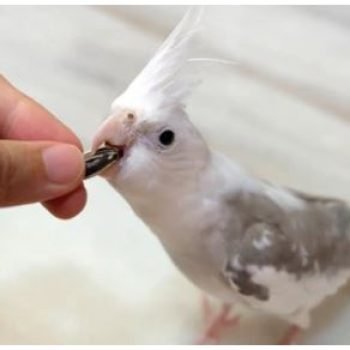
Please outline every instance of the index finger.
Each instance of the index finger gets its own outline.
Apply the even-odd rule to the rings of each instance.
[[[82,145],[73,132],[42,106],[18,90],[7,81],[4,77],[0,75],[0,139],[10,139],[34,141],[45,141],[47,140],[73,144],[82,149]]]

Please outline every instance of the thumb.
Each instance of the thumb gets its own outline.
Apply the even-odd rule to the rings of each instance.
[[[79,149],[75,146],[66,144],[49,142],[42,142],[14,141],[2,140],[0,143],[0,206],[7,206],[46,201],[63,195],[70,192],[79,186],[82,181],[84,168],[83,155]]]

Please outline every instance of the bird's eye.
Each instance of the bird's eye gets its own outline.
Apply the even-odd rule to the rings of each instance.
[[[168,129],[163,131],[162,132],[159,136],[159,141],[163,146],[167,146],[171,145],[174,141],[175,139],[175,135],[173,131]]]

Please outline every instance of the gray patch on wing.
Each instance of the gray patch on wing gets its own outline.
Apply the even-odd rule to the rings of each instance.
[[[300,209],[288,209],[284,208],[264,194],[246,193],[236,194],[225,199],[233,214],[231,218],[227,223],[224,232],[226,237],[228,261],[223,273],[226,279],[231,275],[228,283],[235,283],[242,294],[251,295],[262,301],[268,297],[268,286],[254,285],[246,267],[250,265],[261,266],[272,266],[277,270],[284,270],[295,275],[300,279],[303,275],[317,273],[321,271],[328,274],[334,274],[341,268],[350,267],[350,210],[346,203],[338,200],[308,196],[294,192],[289,192],[304,202],[304,207]],[[268,234],[269,245],[259,249],[255,243]],[[232,263],[239,258],[239,266]]]
[[[252,281],[251,274],[245,269],[241,269],[236,267],[229,262],[225,266],[224,272],[224,276],[228,281],[233,283],[238,289],[239,293],[246,296],[252,296],[262,301],[265,301],[269,299],[269,294],[268,289],[264,286],[257,284]]]

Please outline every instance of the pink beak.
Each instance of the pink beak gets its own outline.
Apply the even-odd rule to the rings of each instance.
[[[134,124],[135,126],[135,115],[130,112],[126,112],[121,115],[117,116],[113,115],[107,118],[103,124],[99,127],[93,139],[92,146],[92,152],[95,152],[99,147],[105,143],[111,145],[125,148],[129,146],[133,141],[135,137]]]

